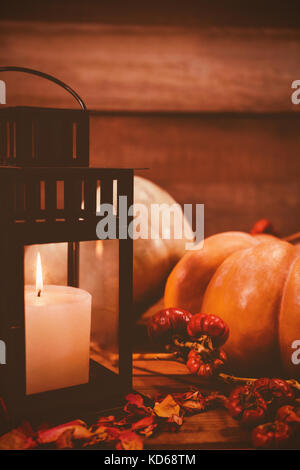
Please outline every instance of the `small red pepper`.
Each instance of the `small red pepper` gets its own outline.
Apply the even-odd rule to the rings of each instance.
[[[194,338],[198,338],[203,335],[209,336],[211,339],[214,347],[219,347],[225,343],[228,338],[229,334],[229,329],[226,323],[219,317],[215,315],[210,314],[198,313],[193,316],[188,324],[187,329],[189,335]]]
[[[283,406],[277,410],[276,418],[279,422],[280,421],[284,422],[290,425],[295,431],[299,429],[300,427],[300,408],[296,409],[294,406],[290,405],[286,405],[284,406]]]
[[[202,354],[194,350],[191,350],[188,355],[187,367],[192,374],[208,378],[215,374],[226,363],[227,357],[224,351],[220,350],[213,350],[210,354],[204,353]]]
[[[268,407],[266,402],[260,395],[259,393],[254,391],[251,386],[245,385],[234,388],[229,397],[228,405],[228,409],[231,416],[245,425],[250,426],[256,425],[260,423],[265,419]]]
[[[276,448],[284,446],[290,439],[293,434],[291,427],[287,423],[280,421],[275,421],[268,423],[262,424],[258,426],[253,430],[252,435],[252,441],[254,446],[258,448]]]
[[[181,334],[186,335],[187,325],[191,319],[192,315],[189,311],[177,308],[167,308],[157,312],[154,316],[151,317],[148,323],[148,335],[152,340],[156,340],[167,343],[171,336],[175,334]]]
[[[294,398],[294,394],[290,386],[285,380],[277,378],[260,378],[255,381],[253,388],[253,390],[259,393],[269,406],[277,407],[282,405],[291,403]]]

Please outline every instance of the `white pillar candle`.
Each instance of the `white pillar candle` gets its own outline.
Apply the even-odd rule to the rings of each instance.
[[[26,395],[87,383],[89,378],[90,335],[91,323],[91,295],[86,291],[73,287],[50,285],[43,288],[41,282],[40,286],[25,286],[25,328],[26,350]]]

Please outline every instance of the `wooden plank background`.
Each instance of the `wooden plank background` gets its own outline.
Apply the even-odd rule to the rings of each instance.
[[[218,408],[192,416],[185,416],[183,424],[178,432],[163,432],[144,440],[145,448],[158,450],[163,449],[232,449],[251,448],[251,432],[243,427],[229,415],[228,410]],[[155,400],[159,397],[172,393],[185,393],[193,389],[197,389],[203,392],[218,390],[228,396],[232,388],[217,381],[207,381],[191,375],[185,365],[174,361],[156,360],[134,360],[133,365],[133,389],[138,392]],[[92,358],[117,373],[117,368],[101,355],[94,350]]]
[[[139,173],[151,179],[165,188],[181,203],[205,203],[205,235],[224,230],[249,230],[254,222],[261,217],[269,217],[283,236],[299,230],[300,128],[300,121],[297,115],[290,118],[286,116],[212,115],[166,115],[162,116],[99,114],[92,116],[91,125],[91,164],[108,166],[113,161],[123,166],[148,167],[150,170]]]
[[[251,448],[251,434],[248,430],[244,429],[234,420],[230,416],[227,410],[223,409],[218,409],[192,416],[186,416],[182,426],[178,432],[164,432],[144,440],[146,449],[232,449]],[[154,399],[160,394],[177,393],[187,392],[193,388],[197,388],[203,391],[212,390],[217,387],[220,391],[220,385],[213,385],[194,377],[189,374],[185,365],[169,361],[155,360],[157,361],[134,361],[133,374],[133,384],[135,390]]]
[[[146,7],[135,1],[126,8],[120,2],[117,7],[109,2],[72,2],[72,8],[67,7],[66,2],[53,1],[37,2],[30,0],[26,7],[20,1],[15,9],[12,2],[4,6],[0,23],[0,63],[26,66],[40,69],[58,76],[76,89],[94,111],[91,120],[91,161],[94,166],[120,166],[149,167],[143,174],[164,187],[181,203],[205,203],[205,235],[231,229],[248,230],[258,217],[269,217],[283,236],[299,230],[299,159],[300,137],[299,130],[300,106],[291,105],[291,81],[300,78],[300,28],[296,20],[298,9],[285,7],[280,1],[253,2],[246,7],[233,0],[222,6],[205,1],[187,1],[182,5],[168,1],[159,7],[153,2]],[[2,74],[7,83],[8,105],[23,104],[41,106],[76,106],[72,98],[52,84],[28,76]]]
[[[117,23],[122,24],[140,24],[144,25],[151,24],[165,25],[172,24],[205,26],[213,24],[221,26],[262,27],[278,27],[299,28],[299,7],[298,2],[288,2],[284,3],[280,0],[254,0],[242,2],[238,0],[226,0],[226,2],[220,2],[208,0],[185,0],[185,2],[174,2],[174,0],[153,0],[149,2],[142,2],[138,0],[130,0],[126,2],[122,0],[84,0],[42,0],[26,0],[12,0],[1,5],[1,15],[3,19],[32,20],[39,21],[46,20],[52,22],[87,22],[107,24]]]
[[[300,77],[300,31],[293,29],[218,27],[179,26],[103,24],[87,23],[22,22],[2,21],[0,25],[0,63],[32,67],[56,75],[76,89],[85,99],[90,109],[119,110],[220,111],[296,111],[300,108],[291,103],[291,82]],[[2,75],[8,82],[8,103],[59,106],[71,106],[73,101],[57,87],[42,82],[37,84],[37,78]]]

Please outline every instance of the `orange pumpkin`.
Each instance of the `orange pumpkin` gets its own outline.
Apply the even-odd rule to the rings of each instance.
[[[300,253],[294,246],[269,235],[252,236],[242,232],[228,232],[215,235],[205,240],[203,248],[186,254],[173,269],[167,281],[164,300],[166,307],[181,307],[195,313],[200,311],[218,315],[228,323],[230,330],[230,336],[224,348],[228,355],[230,370],[239,374],[268,375],[283,373],[287,376],[297,377],[300,372],[300,365],[293,364],[292,359],[292,343],[296,340],[300,340]]]

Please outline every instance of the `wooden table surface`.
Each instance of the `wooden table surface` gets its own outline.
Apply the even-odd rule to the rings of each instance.
[[[146,449],[170,449],[174,450],[195,449],[251,449],[250,432],[240,427],[238,423],[231,418],[226,410],[218,409],[184,418],[184,422],[179,432],[164,432],[158,435],[144,440]],[[185,392],[196,386],[202,390],[207,390],[208,386],[201,383],[197,382],[197,378],[190,376],[185,365],[171,361],[151,360],[144,361],[135,361],[133,370],[134,376],[133,384],[136,391],[153,398],[160,393],[164,393]],[[215,385],[213,389],[217,389]]]

